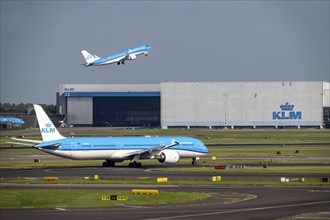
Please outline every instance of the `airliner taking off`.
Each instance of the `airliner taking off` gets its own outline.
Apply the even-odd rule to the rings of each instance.
[[[86,67],[89,66],[96,66],[107,65],[115,63],[117,63],[117,65],[123,64],[124,65],[126,60],[132,60],[136,59],[137,56],[143,54],[147,56],[152,47],[147,45],[141,45],[143,46],[138,46],[134,48],[128,49],[124,51],[112,55],[106,56],[101,58],[95,55],[89,54],[86,50],[82,50],[81,52],[84,57],[86,61],[86,64],[82,64]]]
[[[129,167],[141,167],[139,160],[146,159],[157,159],[160,163],[169,164],[176,164],[180,158],[192,158],[192,165],[196,164],[199,157],[207,154],[209,149],[199,140],[191,137],[175,136],[153,137],[148,136],[140,137],[88,137],[66,138],[60,134],[40,105],[34,105],[35,110],[43,141],[30,140],[14,138],[11,139],[21,142],[9,142],[12,143],[27,145],[27,142],[34,143],[33,147],[44,152],[61,157],[78,160],[105,160],[102,166],[115,166],[115,162],[121,162],[125,160],[131,160]]]

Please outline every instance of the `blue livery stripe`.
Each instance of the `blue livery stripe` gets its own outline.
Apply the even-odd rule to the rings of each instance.
[[[64,96],[67,97],[160,97],[160,92],[64,92]]]

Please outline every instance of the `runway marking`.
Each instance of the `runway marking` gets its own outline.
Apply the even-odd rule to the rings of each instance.
[[[325,211],[327,212],[322,212],[308,213],[292,216],[282,218],[278,219],[275,220],[291,220],[295,219],[293,220],[306,219],[310,220],[313,219],[320,219],[325,220],[323,219],[328,219],[330,215],[330,211]]]
[[[64,211],[66,211],[66,209],[58,207],[56,208],[55,209],[55,210]]]
[[[231,210],[227,211],[213,212],[196,214],[182,215],[165,217],[157,218],[144,219],[147,220],[162,220],[171,219],[188,218],[200,216],[206,216],[223,214],[232,213],[242,212],[251,211],[265,210],[270,209],[287,208],[292,207],[305,206],[321,204],[330,203],[330,201],[323,201],[319,202],[316,202],[306,203],[287,205],[279,206],[261,207],[257,208],[239,209]]]
[[[326,192],[330,192],[330,190],[308,190],[308,192],[313,192],[311,193],[315,192],[318,193],[319,192],[323,192],[321,193]]]
[[[231,204],[241,202],[250,200],[258,198],[256,197],[258,196],[254,195],[249,194],[251,195],[246,195],[247,197],[243,199],[235,199],[231,201],[225,202],[223,203],[226,204]],[[246,194],[241,194],[244,195]]]
[[[150,177],[140,177],[137,179],[150,179]]]

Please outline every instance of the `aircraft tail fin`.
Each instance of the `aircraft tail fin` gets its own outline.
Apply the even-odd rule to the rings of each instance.
[[[33,105],[36,113],[36,115],[38,122],[43,141],[49,141],[61,139],[65,138],[60,134],[52,122],[47,115],[43,109],[40,105],[35,105],[36,104]]]
[[[87,64],[89,64],[101,58],[98,57],[98,56],[90,54],[90,53],[85,50],[82,50],[81,52],[85,59]]]

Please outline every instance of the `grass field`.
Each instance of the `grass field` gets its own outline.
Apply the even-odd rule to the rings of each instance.
[[[209,147],[209,155],[221,156],[232,157],[257,157],[255,156],[264,157],[274,157],[274,158],[282,156],[286,157],[291,156],[298,158],[301,157],[330,157],[330,146],[325,145],[319,146],[306,146],[298,145],[296,146],[287,146],[283,147],[277,146],[273,146],[251,147],[247,146],[237,147],[224,146],[216,147]]]

